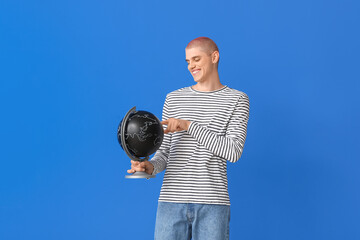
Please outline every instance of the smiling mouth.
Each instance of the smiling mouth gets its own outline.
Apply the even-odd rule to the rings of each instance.
[[[194,75],[198,73],[199,72],[201,71],[199,70],[195,70],[191,73]]]

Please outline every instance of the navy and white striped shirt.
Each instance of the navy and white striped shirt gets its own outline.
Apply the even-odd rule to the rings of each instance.
[[[195,90],[190,87],[185,87],[167,94],[163,109],[162,119],[175,118],[192,121],[187,131],[183,131],[165,134],[162,145],[150,161],[154,166],[154,175],[166,169],[160,194],[159,201],[186,203],[221,204],[230,205],[227,176],[227,161],[234,162],[238,161],[242,154],[246,137],[249,114],[249,99],[247,94],[224,85],[221,89],[209,92],[203,92]]]

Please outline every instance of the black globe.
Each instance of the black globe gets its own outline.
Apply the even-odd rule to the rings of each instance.
[[[120,144],[124,151],[128,154],[131,159],[139,161],[147,160],[148,156],[152,154],[158,150],[161,145],[163,140],[164,132],[163,127],[159,119],[153,114],[147,111],[136,111],[135,107],[130,110],[122,120],[119,125],[117,133],[117,137]]]

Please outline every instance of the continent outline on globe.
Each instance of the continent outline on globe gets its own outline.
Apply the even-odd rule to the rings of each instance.
[[[163,127],[159,119],[153,114],[147,111],[136,111],[136,107],[132,107],[121,121],[118,128],[118,140],[121,146],[128,156],[133,160],[139,161],[143,161],[148,160],[149,156],[155,152],[161,145],[163,140],[164,132]],[[140,158],[145,157],[142,159]]]

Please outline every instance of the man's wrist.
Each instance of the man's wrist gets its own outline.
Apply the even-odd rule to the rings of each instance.
[[[155,170],[155,166],[154,161],[151,161],[150,159],[149,163],[151,164],[152,168],[152,169],[151,173],[148,174],[152,175],[156,175],[154,174]],[[150,168],[151,168],[151,167],[150,166]]]

